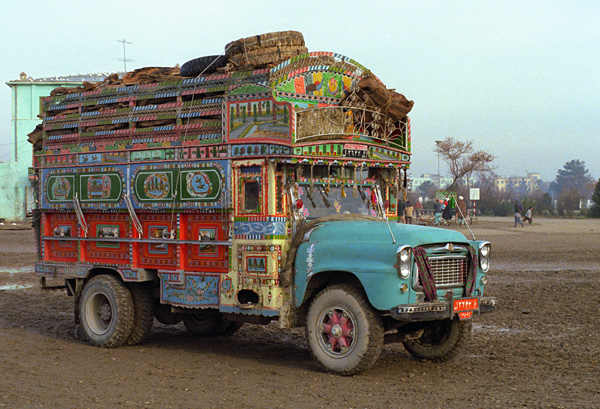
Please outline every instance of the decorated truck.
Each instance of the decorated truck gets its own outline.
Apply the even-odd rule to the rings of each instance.
[[[35,268],[44,288],[64,287],[73,300],[76,331],[93,345],[108,348],[143,343],[151,333],[154,319],[164,324],[182,324],[199,337],[232,334],[244,323],[267,324],[276,321],[283,328],[304,326],[313,356],[325,371],[345,375],[359,373],[374,364],[385,342],[402,342],[412,356],[440,362],[453,357],[469,337],[473,315],[494,310],[495,300],[483,295],[492,250],[489,242],[470,240],[457,231],[397,223],[396,200],[405,194],[411,154],[410,110],[413,102],[386,88],[373,73],[354,60],[332,52],[306,52],[303,44],[277,41],[267,49],[279,49],[277,62],[235,58],[236,54],[251,54],[252,38],[264,47],[267,39],[254,36],[228,45],[225,56],[202,57],[175,69],[144,69],[76,89],[60,89],[42,101],[43,124],[32,134],[34,166],[32,178],[38,189],[34,224],[40,256]]]

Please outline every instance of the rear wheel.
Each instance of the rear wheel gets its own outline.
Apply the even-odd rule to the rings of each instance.
[[[423,335],[419,338],[405,341],[404,345],[407,351],[416,358],[430,360],[434,362],[444,362],[453,358],[459,351],[462,346],[466,343],[470,336],[472,325],[472,321],[459,321],[457,318],[452,320],[444,320],[431,322],[424,330]]]
[[[131,292],[134,305],[134,315],[133,328],[129,337],[125,343],[127,345],[136,345],[145,341],[151,334],[154,317],[153,312],[153,302],[149,287],[138,284],[131,284],[129,288]]]
[[[364,371],[373,365],[377,359],[383,347],[383,325],[378,314],[369,304],[363,292],[349,285],[337,285],[325,289],[316,296],[309,308],[307,319],[307,338],[313,356],[320,365],[328,372],[344,375],[351,375]]]
[[[132,332],[134,320],[134,305],[131,293],[123,282],[114,277],[106,275],[99,275],[91,279],[84,287],[79,304],[79,315],[82,331],[90,342],[98,347],[110,348],[123,345],[127,340]]]
[[[159,299],[154,301],[154,315],[157,320],[161,323],[167,325],[173,325],[181,322],[183,318],[183,314],[175,313],[171,312],[171,306],[167,304],[162,304]]]
[[[224,318],[222,314],[216,311],[211,310],[207,310],[196,314],[187,314],[183,316],[183,323],[188,330],[195,335],[207,337],[212,336],[216,336],[225,334],[229,328],[231,322]],[[238,329],[231,327],[232,333]]]

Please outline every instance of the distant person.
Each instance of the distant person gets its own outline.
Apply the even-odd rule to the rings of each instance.
[[[517,224],[520,224],[522,228],[524,226],[522,221],[521,218],[522,208],[522,204],[518,201],[520,200],[515,200],[514,209],[515,224],[514,225],[515,229],[517,226]]]
[[[402,198],[403,197],[399,197],[398,200],[397,205],[398,223],[405,223],[405,218],[404,213],[406,206],[406,204]]]
[[[418,200],[417,200],[414,206],[414,210],[416,219],[418,220],[421,215],[423,210],[423,206],[421,202]]]
[[[409,199],[406,203],[405,212],[405,220],[407,224],[412,224],[412,223],[414,208]]]
[[[440,200],[439,199],[435,199],[434,206],[434,222],[435,226],[440,225],[441,221],[442,211],[442,204]]]
[[[462,226],[466,221],[467,211],[467,207],[465,202],[463,196],[459,196],[458,200],[457,205],[459,211],[457,213],[457,220],[458,224]]]
[[[445,204],[445,206],[442,213],[442,219],[444,220],[444,224],[448,225],[451,223],[452,217],[452,207],[450,202],[446,199]]]
[[[532,206],[530,206],[527,210],[525,214],[522,219],[523,225],[525,222],[529,222],[530,226],[532,223]]]

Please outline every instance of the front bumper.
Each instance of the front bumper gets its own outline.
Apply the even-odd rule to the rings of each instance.
[[[460,313],[454,309],[455,301],[461,301],[460,300],[440,301],[426,302],[420,303],[400,305],[391,309],[390,313],[393,318],[399,321],[408,322],[428,321],[446,319],[450,319]],[[461,310],[461,312],[466,312],[470,311],[480,313],[486,313],[495,311],[498,302],[496,299],[489,297],[476,298],[477,302],[476,308]],[[467,300],[473,300],[472,297]]]

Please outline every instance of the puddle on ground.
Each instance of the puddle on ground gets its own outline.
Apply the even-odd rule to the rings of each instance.
[[[31,273],[34,271],[33,267],[29,266],[25,267],[13,268],[0,267],[0,274],[6,273],[10,274],[14,274]]]
[[[483,325],[473,323],[473,332],[481,332],[501,334],[503,333],[514,334],[527,332],[526,330],[494,326],[490,325]]]
[[[19,284],[7,284],[5,285],[1,285],[0,287],[0,291],[20,290],[29,288],[33,287],[33,284],[27,284],[23,285]]]

